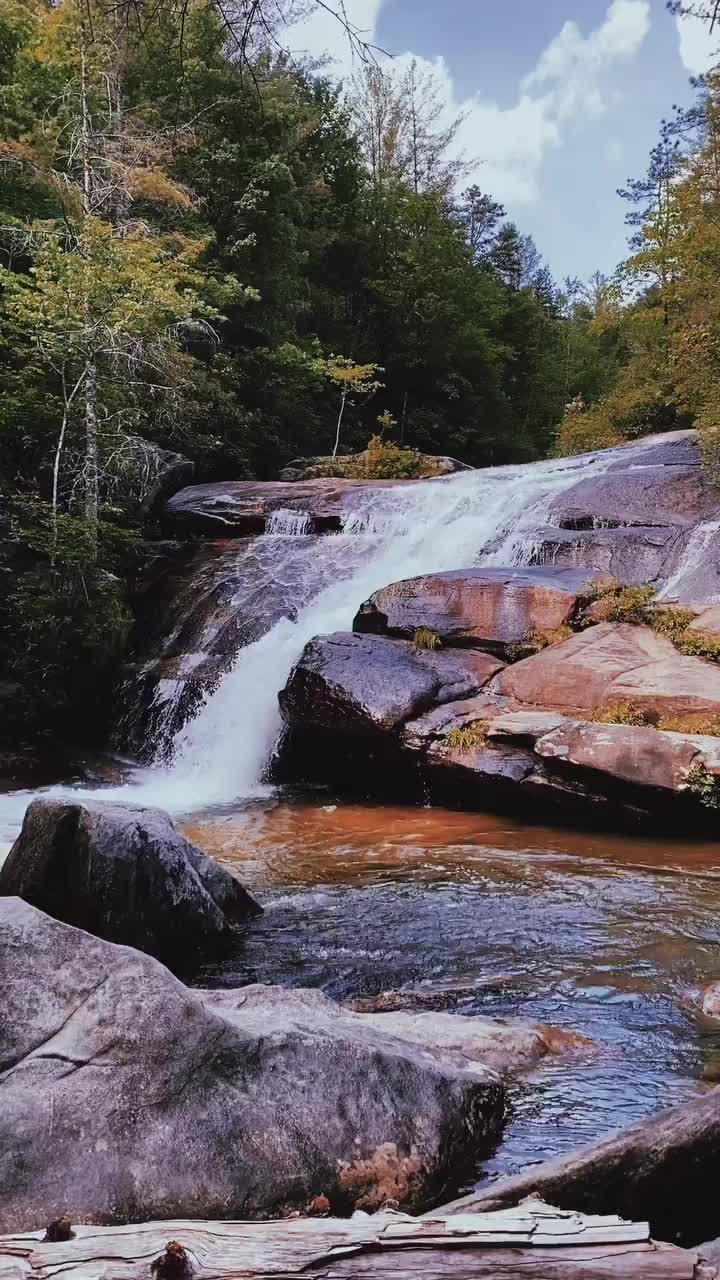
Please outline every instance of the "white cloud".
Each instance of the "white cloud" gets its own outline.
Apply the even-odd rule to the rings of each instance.
[[[691,17],[682,18],[678,17],[676,23],[678,33],[680,58],[686,69],[694,75],[702,75],[718,62],[718,36],[711,37],[706,23],[697,18]]]
[[[297,52],[305,52],[315,57],[328,56],[338,74],[346,74],[352,71],[357,58],[345,22],[361,39],[373,44],[378,16],[385,0],[326,0],[328,8],[315,7],[309,17],[295,24],[290,33],[289,44]]]
[[[567,21],[541,54],[535,66],[519,85],[515,102],[507,108],[477,95],[461,99],[443,56],[431,61],[417,56],[417,63],[433,72],[447,105],[448,119],[461,113],[466,117],[457,136],[457,148],[478,163],[471,177],[500,201],[514,204],[535,202],[539,198],[542,166],[549,148],[560,146],[568,132],[603,116],[617,100],[611,79],[617,64],[635,57],[650,29],[650,0],[611,0],[601,25],[585,36],[576,22]],[[318,56],[328,51],[341,75],[352,71],[351,47],[340,25],[330,14],[318,11],[297,30],[295,44]],[[344,0],[349,20],[373,39],[383,0]],[[410,51],[393,60],[396,65],[405,63],[414,55]]]
[[[546,87],[553,95],[552,113],[559,119],[572,119],[579,115],[592,119],[603,115],[608,105],[604,83],[607,73],[617,61],[634,58],[650,29],[650,0],[612,0],[602,24],[585,37],[575,21],[567,21],[559,32],[542,53],[535,68],[524,80],[521,87],[526,93]]]

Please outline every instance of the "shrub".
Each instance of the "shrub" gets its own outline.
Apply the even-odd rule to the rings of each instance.
[[[587,593],[592,601],[597,607],[592,611],[595,621],[621,622],[641,625],[652,623],[656,598],[656,589],[650,584],[624,585],[614,580],[597,581],[588,585]]]
[[[695,618],[695,614],[690,610],[679,607],[664,607],[657,608],[652,619],[652,626],[655,631],[665,636],[675,644],[679,646],[688,628]]]
[[[720,661],[720,637],[697,631],[687,629],[676,642],[677,646],[684,655],[701,657],[715,661]]]
[[[652,715],[631,703],[619,703],[609,705],[605,707],[596,709],[592,716],[592,721],[598,723],[623,725],[635,727],[657,727]]]
[[[436,650],[442,647],[442,639],[436,631],[426,627],[421,627],[415,630],[413,639],[415,646],[420,649],[429,650]]]
[[[703,807],[715,810],[720,809],[720,777],[708,771],[704,764],[699,764],[691,768],[686,779],[686,789],[697,797]]]
[[[453,750],[461,752],[468,752],[481,747],[485,744],[487,736],[487,723],[483,721],[476,721],[452,730],[448,734],[446,740],[448,746]]]
[[[700,713],[691,713],[683,716],[665,717],[658,722],[658,728],[664,731],[695,734],[720,737],[720,716],[708,717]]]

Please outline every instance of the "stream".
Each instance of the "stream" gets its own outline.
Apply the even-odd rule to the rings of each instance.
[[[618,464],[619,452],[467,474],[359,498],[337,535],[311,538],[301,513],[279,513],[251,545],[227,543],[212,553],[206,569],[178,597],[155,654],[172,660],[174,676],[159,681],[152,710],[159,729],[154,762],[141,768],[112,760],[37,791],[0,791],[0,859],[16,835],[33,794],[83,795],[168,809],[195,844],[233,867],[265,908],[223,962],[186,975],[197,986],[234,986],[255,982],[319,987],[334,999],[351,1000],[399,990],[411,1001],[457,1013],[523,1017],[575,1030],[594,1042],[591,1051],[547,1061],[512,1088],[513,1109],[499,1149],[475,1171],[476,1180],[512,1173],[686,1099],[720,1081],[720,1024],[703,1020],[693,999],[700,984],[720,978],[720,845],[530,826],[511,818],[439,809],[350,803],[323,793],[304,794],[265,786],[266,767],[280,728],[276,697],[304,645],[313,636],[351,627],[354,613],[371,592],[397,579],[452,567],[535,564],[535,533],[550,520],[552,499]],[[161,728],[178,710],[187,674],[213,652],[219,634],[235,624],[259,631],[167,746]],[[698,545],[717,528],[707,523],[693,535],[666,590],[692,580]],[[136,715],[141,738],[143,708],[131,689],[116,717]],[[207,597],[197,621],[189,626],[186,612]]]
[[[204,969],[192,979],[205,987],[261,982],[316,986],[338,1000],[400,989],[458,1013],[529,1018],[580,1031],[594,1040],[592,1052],[548,1061],[512,1089],[513,1112],[498,1152],[476,1170],[478,1179],[500,1176],[576,1147],[697,1093],[720,1079],[720,1029],[697,1013],[691,997],[698,984],[720,977],[720,848],[713,844],[669,842],[523,825],[508,818],[432,809],[376,806],[279,796],[236,809],[211,811],[182,825],[186,834],[211,854],[233,865],[267,909],[223,967]]]

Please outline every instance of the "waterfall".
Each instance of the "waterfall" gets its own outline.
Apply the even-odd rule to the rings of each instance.
[[[266,523],[266,532],[270,535],[296,537],[302,536],[311,532],[313,522],[311,514],[305,511],[286,508],[279,508],[272,512]]]
[[[160,806],[179,815],[257,794],[280,727],[277,697],[305,644],[315,635],[350,629],[358,607],[375,591],[390,582],[427,573],[485,565],[527,564],[532,561],[537,529],[547,524],[549,501],[587,476],[602,474],[619,456],[613,450],[581,457],[470,472],[399,487],[362,488],[354,495],[341,532],[318,538],[304,537],[306,515],[301,512],[276,512],[265,535],[256,540],[257,551],[266,558],[266,591],[273,579],[284,578],[294,593],[295,604],[259,638],[242,649],[215,689],[207,694],[195,717],[174,736],[172,761],[136,770],[128,785],[103,789],[106,798]],[[16,793],[11,826],[29,798]],[[0,829],[2,818],[8,799],[0,801]],[[237,564],[242,578],[244,559],[240,554]],[[243,596],[243,582],[238,580],[237,594]]]
[[[194,718],[175,736],[173,762],[141,773],[131,788],[148,801],[180,813],[256,794],[280,728],[277,697],[305,644],[315,635],[349,629],[359,605],[386,583],[420,574],[474,566],[528,563],[532,556],[534,531],[546,522],[545,510],[548,500],[589,473],[600,474],[616,455],[609,454],[463,473],[444,479],[360,492],[340,532],[318,540],[314,554],[327,561],[319,591],[292,617],[282,617],[263,637],[240,651],[234,664]],[[295,521],[302,513],[278,513],[273,532],[288,532],[289,514]]]

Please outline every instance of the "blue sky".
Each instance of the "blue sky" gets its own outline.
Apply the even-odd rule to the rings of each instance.
[[[663,0],[448,0],[344,0],[351,21],[401,63],[412,55],[432,66],[451,114],[461,109],[468,114],[461,132],[461,149],[475,162],[471,179],[502,202],[523,231],[530,231],[557,278],[576,274],[586,279],[596,268],[609,273],[626,252],[625,208],[615,189],[644,171],[649,151],[657,137],[659,121],[677,103],[690,102],[689,74],[704,70],[714,48],[707,31],[696,19],[679,24],[667,14]],[[337,22],[326,12],[317,12],[295,32],[294,46],[329,55],[338,76],[352,72],[351,54]]]

